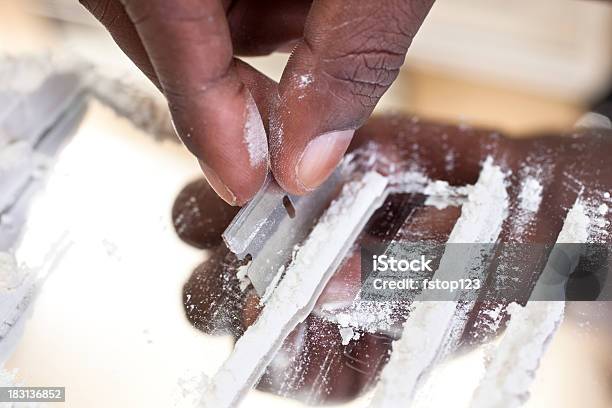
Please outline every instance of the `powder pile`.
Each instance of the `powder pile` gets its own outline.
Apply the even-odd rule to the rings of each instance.
[[[425,202],[425,205],[433,206],[440,210],[450,206],[458,206],[463,204],[467,199],[473,187],[474,186],[451,187],[447,181],[438,180],[429,183],[425,188],[424,192],[428,197]]]
[[[343,329],[351,328],[353,331],[359,330],[371,333],[381,333],[393,331],[393,325],[397,319],[393,317],[400,308],[395,305],[393,301],[363,301],[357,298],[347,309],[339,312],[333,313],[341,334]]]
[[[354,332],[354,330],[350,327],[340,327],[339,332],[341,337],[341,341],[342,345],[348,345],[351,340],[355,337],[359,338],[359,334]]]

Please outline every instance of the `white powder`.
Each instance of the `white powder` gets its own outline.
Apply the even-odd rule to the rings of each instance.
[[[338,313],[336,316],[336,320],[340,327],[348,327],[351,321],[350,319],[350,315],[347,313]]]
[[[487,325],[488,331],[494,333],[496,333],[501,323],[503,317],[502,314],[503,306],[504,305],[500,304],[490,309],[485,309],[481,311],[481,314],[487,316],[490,321],[485,323],[481,318],[477,321]]]
[[[342,345],[348,345],[349,343],[353,338],[355,334],[352,328],[348,327],[342,327],[338,329],[341,336],[341,341]]]
[[[299,89],[303,89],[305,88],[313,82],[313,78],[312,75],[308,74],[303,74],[305,75],[300,75],[298,79],[298,87]]]
[[[522,182],[521,186],[521,190],[519,194],[519,209],[529,212],[537,212],[539,208],[540,204],[542,200],[542,195],[543,187],[539,181],[535,178],[531,176],[525,178]]]
[[[268,157],[268,152],[267,137],[260,114],[254,100],[249,94],[247,99],[246,108],[246,113],[244,129],[244,138],[247,148],[249,156],[249,162],[252,168],[259,167]]]
[[[491,350],[490,363],[484,376],[474,394],[471,407],[476,408],[509,408],[521,406],[529,396],[529,388],[534,378],[541,359],[563,318],[565,302],[561,301],[541,301],[533,300],[528,302],[524,308],[514,302],[507,309],[511,319],[505,333],[498,346]],[[569,211],[556,243],[587,243],[589,220],[581,203],[579,199]]]
[[[398,328],[396,324],[397,317],[404,307],[391,301],[362,301],[359,293],[348,309],[344,309],[345,303],[341,305],[343,311],[337,312],[333,311],[334,305],[329,305],[322,311],[323,315],[336,320],[340,329],[345,328],[359,329],[371,333],[387,333],[393,335],[397,334]],[[457,206],[467,201],[468,197],[474,186],[451,186],[445,181],[431,181],[422,173],[418,171],[403,171],[393,168],[392,163],[386,163],[390,166],[386,169],[392,173],[389,179],[392,186],[392,191],[398,193],[420,193],[428,195],[425,205],[431,205],[441,209],[451,206]],[[384,162],[384,156],[378,156],[377,145],[369,144],[366,150],[372,154],[369,159],[375,158],[377,163]],[[373,166],[374,160],[367,163]],[[396,317],[392,318],[393,313]]]
[[[486,314],[491,320],[495,321],[500,318],[500,314],[502,309],[502,305],[500,304],[492,309],[483,311],[483,314]]]
[[[610,222],[608,219],[609,206],[605,203],[601,203],[597,198],[592,197],[587,201],[585,203],[585,210],[590,219],[589,228],[589,235],[593,240],[605,242],[609,236],[608,226]]]
[[[425,202],[425,205],[433,206],[438,209],[443,209],[449,206],[457,206],[463,204],[467,199],[473,186],[451,187],[448,182],[439,180],[428,183],[424,190],[424,194],[429,195]]]
[[[14,256],[12,254],[5,252],[0,252],[0,291],[6,291],[14,289],[18,286],[22,279],[21,273]],[[0,292],[0,296],[3,294]]]
[[[244,394],[256,383],[287,335],[311,312],[317,299],[337,266],[338,256],[343,256],[348,249],[346,242],[354,239],[363,226],[374,207],[381,204],[388,181],[378,173],[370,172],[361,179],[346,184],[337,200],[332,203],[297,253],[294,260],[287,269],[284,277],[270,297],[255,323],[251,325],[236,343],[232,353],[214,377],[202,398],[199,406],[220,408],[236,405]],[[334,240],[328,239],[333,232]]]
[[[413,304],[414,308],[404,326],[401,338],[393,343],[393,352],[387,365],[381,374],[381,378],[371,403],[373,407],[390,407],[409,406],[417,386],[436,359],[440,350],[444,348],[444,341],[453,323],[453,318],[457,309],[457,301],[444,300],[438,301],[436,295],[425,291],[420,295],[420,300]],[[462,212],[449,237],[448,243],[487,243],[496,241],[507,213],[508,201],[504,174],[498,166],[492,165],[492,159],[488,158],[485,162],[478,181],[469,194],[468,200],[462,207]],[[481,265],[475,264],[479,258],[478,254],[467,251],[463,248],[447,247],[434,276],[443,279],[467,277],[470,272]]]
[[[510,240],[514,242],[522,242],[525,233],[538,211],[542,201],[542,197],[543,187],[540,181],[534,176],[525,176],[520,183],[520,191],[518,197],[518,205],[512,210],[514,211],[513,218],[514,222],[511,228]],[[542,173],[541,170],[537,172]]]
[[[505,176],[500,167],[493,165],[493,159],[489,156],[484,163],[478,181],[468,195],[468,202],[462,206],[461,215],[451,233],[448,242],[453,243],[486,243],[495,241],[501,230],[502,223],[507,215],[508,205],[508,196],[505,185]]]
[[[487,408],[520,407],[528,397],[528,390],[539,364],[541,357],[562,319],[564,310],[564,302],[542,301],[534,301],[529,303],[524,308],[515,303],[508,306],[507,310],[511,317],[506,333],[492,355],[488,368],[474,395],[472,403],[473,408]]]
[[[251,285],[251,282],[247,275],[247,273],[250,262],[248,264],[238,267],[236,272],[236,276],[239,282],[239,284],[240,290],[244,292],[249,285]]]
[[[278,285],[285,271],[285,265],[282,265],[279,269],[270,283],[267,287],[266,290],[261,298],[259,303],[263,306],[268,300]]]
[[[391,315],[399,309],[392,301],[364,301],[360,299],[360,295],[351,303],[348,309],[338,312],[332,312],[330,317],[335,319],[340,329],[350,327],[372,333],[388,332],[393,329],[394,320]],[[325,317],[328,310],[323,310],[323,314]]]
[[[396,192],[401,193],[423,192],[425,188],[430,181],[422,172],[416,171],[392,171],[390,178],[390,184]]]
[[[559,234],[557,240],[558,243],[586,243],[589,235],[590,218],[586,214],[584,205],[579,199],[573,206],[568,213],[562,229]]]
[[[378,169],[384,174],[388,175],[390,189],[395,193],[422,193],[425,188],[430,181],[428,177],[418,167],[413,161],[410,168],[402,167],[395,161],[390,159],[386,153],[381,151],[381,146],[375,142],[369,141],[365,146],[346,155],[347,158],[351,158],[358,157],[358,160],[344,160],[347,162],[346,171],[351,172],[356,168],[362,166],[367,169],[374,168]]]
[[[609,207],[605,204],[601,204],[598,208],[597,210],[600,215],[606,215],[609,210]]]

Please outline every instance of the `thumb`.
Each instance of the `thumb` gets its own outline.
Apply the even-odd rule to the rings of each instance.
[[[270,126],[270,145],[271,165],[275,178],[287,192],[303,195],[321,185],[333,171],[343,156],[356,129],[365,122],[384,93],[397,77],[413,38],[432,5],[434,0],[384,0],[375,2],[358,0],[315,0],[306,21],[303,39],[297,44],[279,83],[279,104],[271,111]]]

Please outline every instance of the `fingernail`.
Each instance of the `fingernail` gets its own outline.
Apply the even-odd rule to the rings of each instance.
[[[205,177],[209,184],[217,194],[220,197],[230,205],[236,205],[237,201],[236,196],[232,192],[222,181],[214,170],[210,167],[200,160],[199,163]]]
[[[330,132],[319,136],[309,142],[297,166],[297,181],[307,190],[313,190],[324,182],[335,169],[346,151],[354,134],[354,130],[346,130]]]

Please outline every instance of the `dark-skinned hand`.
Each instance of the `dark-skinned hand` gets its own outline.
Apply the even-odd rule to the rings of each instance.
[[[285,1],[263,0],[79,0],[83,5],[104,25],[120,48],[166,97],[178,135],[187,147],[197,158],[209,183],[221,198],[233,205],[242,205],[258,191],[270,169],[281,186],[292,194],[304,194],[320,185],[329,175],[344,155],[355,130],[366,121],[380,98],[396,78],[412,40],[435,0],[307,0]],[[262,55],[293,48],[279,85],[235,56]]]

